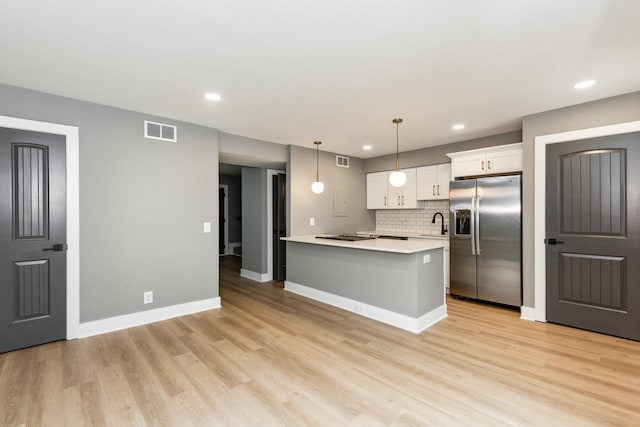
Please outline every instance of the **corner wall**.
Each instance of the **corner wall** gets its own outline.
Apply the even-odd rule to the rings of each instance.
[[[289,193],[288,201],[290,205],[288,211],[288,235],[304,235],[325,233],[334,234],[375,229],[375,212],[366,210],[366,181],[364,163],[362,159],[350,157],[350,168],[336,167],[336,153],[319,151],[319,161],[320,179],[325,185],[324,193],[318,194],[313,193],[310,187],[316,178],[316,150],[297,146],[290,146],[290,155],[287,167],[287,189]],[[334,216],[334,197],[338,193],[342,193],[347,201],[347,216]],[[315,226],[309,226],[309,218],[315,218]]]
[[[218,153],[218,131],[210,128],[0,84],[0,115],[79,127],[80,189],[80,322],[86,322],[218,297],[218,232],[215,226],[210,234],[203,234],[203,222],[217,223]],[[168,143],[145,139],[142,132],[144,119],[178,126],[178,143]],[[144,291],[154,291],[154,304],[143,305]]]

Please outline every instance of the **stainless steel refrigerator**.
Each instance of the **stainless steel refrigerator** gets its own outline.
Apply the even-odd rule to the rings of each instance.
[[[512,175],[450,181],[450,294],[514,306],[521,306],[522,300],[521,247],[521,175]]]

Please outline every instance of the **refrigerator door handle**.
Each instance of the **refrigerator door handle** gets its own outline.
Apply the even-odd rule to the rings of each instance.
[[[471,250],[471,254],[474,255],[476,254],[476,247],[475,242],[476,244],[475,231],[475,213],[476,197],[472,195],[471,200],[471,209],[470,222],[471,220],[470,228]]]
[[[476,240],[476,254],[478,254],[479,255],[481,251],[480,246],[480,237],[479,239],[480,231],[480,202],[481,198],[480,197],[476,197],[476,205],[475,212],[476,216],[475,225],[476,228],[474,233]]]

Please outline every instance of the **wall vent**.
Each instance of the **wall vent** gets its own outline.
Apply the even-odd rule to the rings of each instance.
[[[336,165],[339,167],[349,168],[349,157],[338,155],[336,155]]]
[[[144,121],[144,138],[159,140],[171,142],[177,142],[177,127],[175,126],[149,121]]]

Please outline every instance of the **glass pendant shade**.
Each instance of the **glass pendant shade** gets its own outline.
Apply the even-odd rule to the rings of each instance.
[[[319,181],[316,181],[311,184],[311,188],[312,190],[315,194],[319,194],[323,192],[324,188],[324,186],[323,182]]]
[[[392,186],[397,187],[401,187],[406,183],[407,179],[407,178],[406,174],[402,171],[395,170],[397,171],[392,172],[389,177],[389,182]]]

